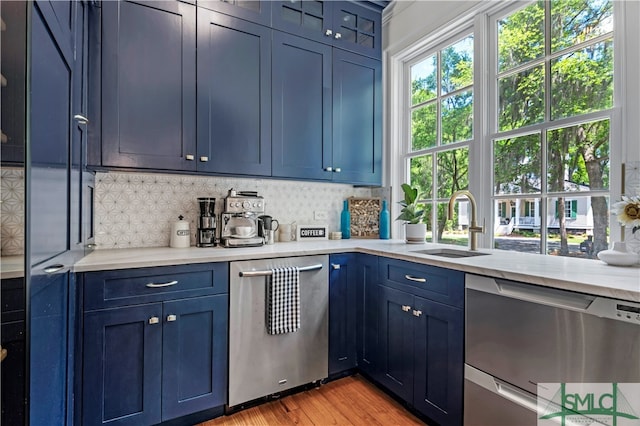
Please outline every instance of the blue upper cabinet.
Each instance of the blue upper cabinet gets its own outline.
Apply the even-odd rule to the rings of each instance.
[[[272,1],[268,0],[197,0],[196,4],[200,7],[205,8],[223,13],[266,26],[270,26],[271,22],[271,11]]]
[[[326,1],[305,0],[301,1],[277,1],[272,4],[272,23],[274,28],[287,32],[375,58],[380,59],[381,53],[381,17],[380,10],[361,3],[342,1]]]
[[[272,175],[276,177],[301,178],[320,180],[330,180],[332,176],[331,170],[325,170],[331,163],[331,129],[332,81],[331,60],[332,48],[326,45],[274,30],[272,49],[273,70],[272,81]]]
[[[195,155],[196,132],[195,128],[196,50],[196,7],[182,2],[132,1],[102,2],[102,166],[181,170],[196,170]]]
[[[381,65],[380,61],[274,30],[273,39],[272,113],[273,149],[273,176],[331,181],[367,185],[379,185],[381,181],[382,149],[381,108]]]
[[[198,88],[197,99],[198,128],[197,135],[197,171],[233,174],[271,176],[271,29],[256,24],[200,8],[198,12],[197,59]]]
[[[382,69],[380,61],[338,49],[333,49],[333,141],[332,154],[333,181],[367,185],[380,185],[382,178],[382,100],[381,79]]]

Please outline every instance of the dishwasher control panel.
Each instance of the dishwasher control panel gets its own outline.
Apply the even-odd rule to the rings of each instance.
[[[640,325],[640,305],[636,306],[629,303],[616,303],[616,314],[619,318],[628,320],[633,322],[635,320]]]

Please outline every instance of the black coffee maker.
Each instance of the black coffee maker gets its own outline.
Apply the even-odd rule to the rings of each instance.
[[[196,247],[213,247],[217,244],[216,235],[216,230],[217,224],[215,212],[215,198],[203,197],[197,199],[200,207],[200,215],[198,220],[197,239]]]

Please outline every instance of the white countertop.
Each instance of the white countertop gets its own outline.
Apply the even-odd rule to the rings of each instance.
[[[417,253],[413,251],[434,248],[452,248],[452,246],[428,243],[421,245],[407,244],[402,240],[383,240],[352,239],[348,240],[279,243],[260,247],[236,248],[195,248],[175,249],[170,247],[97,250],[85,257],[75,264],[73,272],[82,272],[212,262],[216,262],[351,252],[359,252],[448,268],[481,275],[507,279],[608,297],[640,302],[640,265],[625,267],[610,266],[598,260],[593,260],[541,255],[499,250],[479,250],[492,255],[463,258],[447,258]]]
[[[21,255],[17,255],[15,256],[4,256],[0,257],[0,276],[2,279],[19,278],[24,276],[24,257]]]

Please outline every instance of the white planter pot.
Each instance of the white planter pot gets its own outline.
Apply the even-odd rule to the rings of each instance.
[[[422,223],[415,224],[411,224],[407,223],[405,226],[405,242],[411,244],[424,244],[426,237],[426,224]]]

